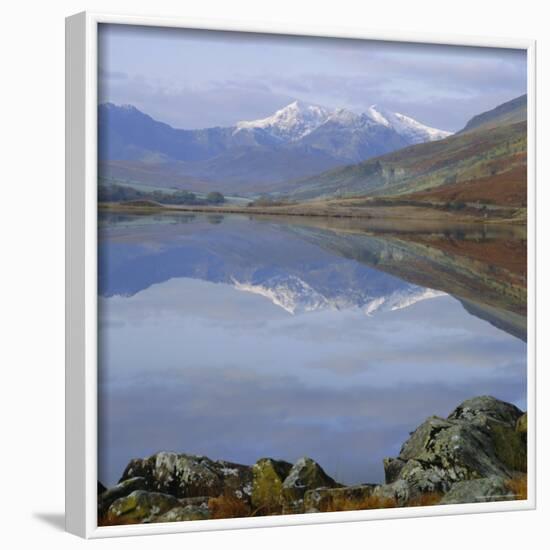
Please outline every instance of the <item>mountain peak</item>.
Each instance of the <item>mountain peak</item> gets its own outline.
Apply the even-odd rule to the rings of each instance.
[[[296,100],[278,110],[271,116],[261,119],[249,121],[242,121],[237,123],[237,129],[251,129],[258,128],[268,130],[273,135],[285,141],[294,141],[303,137],[327,120],[332,111],[318,105],[306,103],[299,100]]]

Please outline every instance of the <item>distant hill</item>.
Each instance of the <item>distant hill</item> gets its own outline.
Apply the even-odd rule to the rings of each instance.
[[[301,200],[323,197],[352,196],[408,195],[423,192],[422,200],[429,200],[429,191],[448,189],[460,195],[460,186],[468,182],[465,198],[473,202],[477,201],[476,185],[491,185],[490,198],[486,192],[484,198],[497,203],[524,205],[526,194],[526,122],[521,120],[521,105],[526,99],[519,98],[493,110],[472,119],[462,132],[438,141],[415,145],[356,164],[328,171],[318,175],[289,183],[280,190],[294,199]],[[499,180],[504,185],[502,195],[499,191]],[[439,200],[446,200],[442,192]],[[500,178],[506,172],[509,177]]]
[[[108,103],[99,106],[98,119],[100,176],[115,177],[137,182],[162,185],[169,181],[174,185],[205,191],[210,186],[227,191],[262,191],[267,186],[315,174],[334,167],[360,161],[410,145],[445,138],[449,132],[429,127],[409,117],[373,106],[364,113],[358,114],[343,109],[333,110],[299,101],[295,101],[267,118],[249,121],[242,121],[231,127],[219,127],[191,130],[177,129],[155,120],[131,105],[121,106]]]
[[[503,125],[526,121],[527,119],[527,95],[524,95],[502,104],[491,110],[485,112],[473,117],[459,133],[463,133],[470,132],[475,130],[488,129]]]

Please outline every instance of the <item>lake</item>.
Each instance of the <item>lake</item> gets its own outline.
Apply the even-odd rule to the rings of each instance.
[[[524,228],[493,226],[450,227],[390,222],[371,224],[349,220],[265,218],[231,215],[143,215],[101,214],[99,222],[99,479],[108,486],[117,482],[130,458],[148,456],[160,450],[171,450],[248,464],[267,456],[293,461],[302,456],[312,457],[336,480],[345,484],[384,481],[382,458],[397,455],[408,434],[430,415],[446,416],[463,400],[486,393],[526,409],[527,352],[526,347],[526,238]]]

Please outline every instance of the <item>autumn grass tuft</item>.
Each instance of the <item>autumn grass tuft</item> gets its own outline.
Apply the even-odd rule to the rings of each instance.
[[[508,481],[507,484],[508,489],[514,494],[515,500],[525,500],[528,498],[527,481],[527,474],[523,474],[515,477]]]
[[[322,506],[321,512],[350,511],[389,508],[393,508],[397,506],[395,499],[381,497],[372,495],[359,499],[351,499],[344,496],[336,496],[328,501],[326,505]]]
[[[208,504],[211,515],[213,519],[236,518],[243,517],[247,517],[251,515],[251,509],[247,504],[233,495],[228,493],[217,497],[210,498]]]
[[[406,506],[410,507],[423,506],[431,506],[439,504],[442,498],[443,498],[443,494],[438,492],[430,492],[424,493],[416,497],[411,499],[407,502]]]

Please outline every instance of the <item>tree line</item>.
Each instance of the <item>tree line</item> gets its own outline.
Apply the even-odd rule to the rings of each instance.
[[[172,193],[160,191],[142,191],[132,187],[115,184],[105,185],[101,183],[98,187],[98,202],[122,202],[140,200],[149,200],[163,204],[186,205],[208,205],[221,204],[225,202],[225,198],[223,194],[216,191],[210,192],[204,197],[198,197],[195,193],[183,190],[177,190]]]

